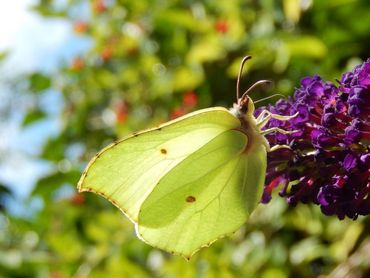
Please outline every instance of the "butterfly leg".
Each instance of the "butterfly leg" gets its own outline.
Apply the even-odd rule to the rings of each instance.
[[[297,132],[298,132],[298,130],[288,131],[277,127],[273,127],[262,131],[261,132],[262,135],[266,135],[273,132],[279,132],[283,134],[291,134]],[[276,145],[270,148],[269,146],[268,151],[269,152],[274,151],[276,150],[285,148],[286,149],[291,149],[290,146],[284,144],[282,145]]]
[[[283,134],[291,134],[299,131],[297,130],[289,131],[282,129],[281,129],[277,127],[273,127],[275,128],[270,128],[262,131],[261,133],[262,135],[266,135],[273,132],[279,132]],[[292,149],[287,145],[275,145],[268,150],[270,151],[274,151],[276,150],[285,148],[286,149]]]
[[[271,113],[267,110],[263,110],[256,119],[257,123],[262,122],[260,121],[266,117],[268,113]]]
[[[289,116],[284,116],[276,114],[274,114],[267,110],[263,110],[256,120],[257,121],[257,125],[260,129],[264,127],[268,122],[271,119],[275,119],[285,121],[292,119],[298,116],[299,114],[298,112],[293,115]]]
[[[272,147],[268,150],[270,152],[275,151],[279,149],[291,149],[291,147],[287,145],[276,145]]]
[[[274,114],[267,110],[263,110],[256,120],[257,122],[257,126],[261,129],[265,126],[271,118],[280,120],[284,121],[289,120],[295,118],[299,114],[298,112],[291,116],[284,116],[276,114]],[[290,134],[296,132],[297,132],[297,130],[289,131],[276,127],[274,127],[261,131],[261,134],[264,135],[274,132],[279,132],[285,134]],[[279,149],[292,149],[287,145],[276,145],[268,149],[268,151],[275,151]]]
[[[273,128],[266,129],[262,131],[261,132],[262,135],[266,135],[271,133],[274,132],[278,132],[284,134],[291,134],[299,131],[297,130],[288,131],[277,127],[273,127]]]

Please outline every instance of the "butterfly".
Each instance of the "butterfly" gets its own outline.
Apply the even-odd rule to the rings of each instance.
[[[255,119],[254,114],[254,104],[248,94],[254,88],[269,81],[263,80],[256,82],[241,97],[239,91],[239,82],[244,64],[252,56],[245,56],[241,63],[237,83],[237,101],[230,110],[220,107],[199,110],[163,124],[157,127],[133,134],[104,148],[90,161],[78,183],[78,190],[93,192],[103,196],[116,206],[134,223],[137,236],[151,246],[188,258],[201,248],[209,245],[220,238],[233,233],[245,223],[260,201],[264,185],[266,169],[267,152],[283,146],[270,147],[264,135],[276,131],[284,133],[289,132],[276,128],[262,130],[270,119],[288,120],[296,116],[280,116],[265,110]]]

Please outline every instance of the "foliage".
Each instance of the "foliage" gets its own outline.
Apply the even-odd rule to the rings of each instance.
[[[349,269],[364,276],[369,273],[369,262],[359,256],[369,244],[369,219],[362,217],[355,221],[323,216],[317,208],[304,205],[289,210],[283,200],[274,198],[270,204],[261,206],[242,230],[202,251],[189,262],[151,248],[135,238],[132,226],[110,203],[92,194],[77,194],[75,187],[79,176],[86,162],[100,149],[115,139],[134,131],[149,127],[198,108],[219,105],[230,106],[234,100],[235,78],[241,58],[249,53],[254,57],[249,65],[247,80],[242,80],[242,88],[259,79],[272,79],[275,83],[275,91],[287,95],[292,94],[302,76],[320,74],[328,80],[338,76],[352,65],[370,56],[368,51],[370,22],[368,1],[301,1],[295,0],[273,1],[208,1],[91,0],[67,1],[40,0],[33,10],[46,17],[59,17],[74,23],[72,28],[77,34],[91,39],[93,45],[89,51],[61,64],[57,73],[50,76],[36,72],[26,77],[29,93],[37,101],[24,118],[25,129],[48,116],[38,98],[50,87],[61,92],[63,97],[60,133],[46,143],[39,157],[52,163],[54,171],[39,180],[29,201],[36,200],[42,204],[42,209],[26,219],[0,213],[0,274],[6,277],[239,277],[311,277],[329,273],[335,269]],[[264,91],[252,96],[255,100],[272,93]]]

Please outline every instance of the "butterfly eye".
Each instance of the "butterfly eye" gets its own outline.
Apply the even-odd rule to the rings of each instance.
[[[241,99],[239,104],[240,106],[240,111],[244,114],[246,114],[248,111],[249,102],[250,98],[249,97],[245,97]]]

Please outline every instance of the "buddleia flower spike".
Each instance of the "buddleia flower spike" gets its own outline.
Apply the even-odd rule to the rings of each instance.
[[[266,137],[271,145],[280,144],[290,145],[291,149],[280,150],[269,154],[266,183],[262,202],[269,202],[273,189],[280,186],[279,195],[286,198],[289,205],[294,206],[298,203],[313,203],[320,206],[322,212],[326,215],[335,215],[340,219],[347,217],[355,219],[360,215],[370,215],[370,209],[370,108],[370,59],[348,72],[343,74],[337,85],[325,81],[319,76],[308,77],[301,79],[301,86],[296,89],[293,97],[287,100],[279,100],[275,105],[271,105],[265,108],[272,113],[278,113],[284,115],[297,111],[299,116],[288,121],[271,120],[265,127],[267,130],[271,128],[282,128],[286,130],[300,130],[291,134],[270,134]],[[264,113],[263,108],[255,112],[257,118]]]

